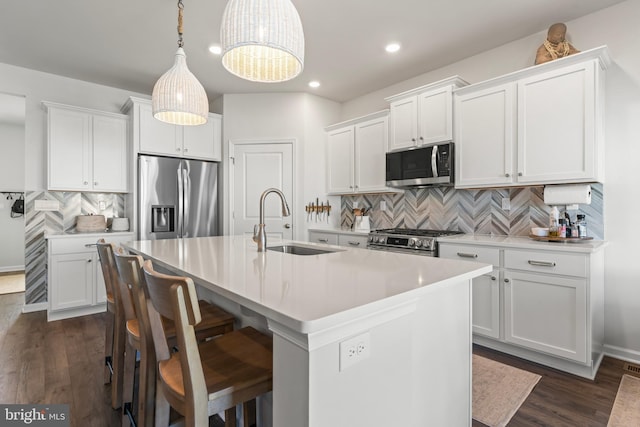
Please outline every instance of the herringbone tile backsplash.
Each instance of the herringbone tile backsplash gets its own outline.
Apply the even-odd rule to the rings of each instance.
[[[457,190],[452,187],[438,187],[410,190],[394,194],[370,194],[341,197],[341,227],[350,228],[355,220],[352,210],[354,202],[358,202],[358,207],[370,209],[369,214],[372,228],[397,228],[446,229],[478,234],[524,236],[528,235],[532,227],[547,227],[551,207],[543,203],[543,187],[508,188],[480,190]],[[603,184],[592,184],[592,201],[590,205],[579,205],[579,211],[570,212],[573,221],[577,213],[585,214],[588,227],[588,235],[598,239],[604,239],[603,218]],[[510,210],[502,210],[502,198],[510,198]],[[386,201],[386,210],[382,211],[379,204]]]
[[[77,215],[96,214],[102,214],[109,218],[116,216],[123,217],[125,211],[123,194],[60,192],[33,191],[26,193],[25,202],[25,304],[47,302],[46,265],[46,246],[45,233],[56,233],[68,231],[75,227],[75,220]],[[61,209],[57,211],[38,211],[34,209],[35,200],[58,200]],[[99,202],[105,202],[105,209],[99,209]]]

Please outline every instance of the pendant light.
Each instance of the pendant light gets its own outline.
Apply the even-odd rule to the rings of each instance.
[[[222,64],[231,73],[246,80],[269,83],[286,81],[292,79],[301,73],[304,65],[304,35],[300,18],[297,11],[290,0],[229,0],[223,15],[221,27],[221,41],[223,53]]]
[[[152,96],[152,108],[153,116],[160,121],[178,125],[200,125],[206,123],[208,116],[208,100],[204,88],[196,78],[189,70],[186,63],[186,56],[184,52],[182,36],[183,32],[182,21],[184,4],[178,0],[178,46],[173,67],[160,77],[154,86]]]

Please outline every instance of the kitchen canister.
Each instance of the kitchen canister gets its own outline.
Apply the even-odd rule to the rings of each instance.
[[[112,220],[111,230],[114,231],[128,231],[129,229],[129,220],[128,218],[124,218],[114,217]]]

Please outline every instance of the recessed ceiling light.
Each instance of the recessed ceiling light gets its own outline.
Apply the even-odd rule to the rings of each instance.
[[[209,47],[209,50],[212,54],[219,55],[222,53],[222,49],[221,46],[217,45],[213,45]]]
[[[400,50],[400,45],[397,43],[389,43],[385,48],[386,51],[390,53],[394,53]]]
[[[308,85],[313,88],[316,88],[320,86],[320,82],[318,81],[310,81]]]

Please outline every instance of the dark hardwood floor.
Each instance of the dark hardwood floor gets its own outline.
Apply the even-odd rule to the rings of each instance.
[[[103,384],[104,314],[47,323],[45,312],[21,314],[24,293],[0,295],[0,403],[70,404],[71,426],[88,426],[105,427],[118,426],[120,414],[110,408],[110,385]],[[473,352],[488,358],[539,374],[543,377],[512,419],[508,426],[551,426],[555,427],[606,426],[622,374],[623,361],[606,357],[594,382],[567,374],[481,347],[475,346]],[[479,427],[484,425],[474,420],[473,427]]]

